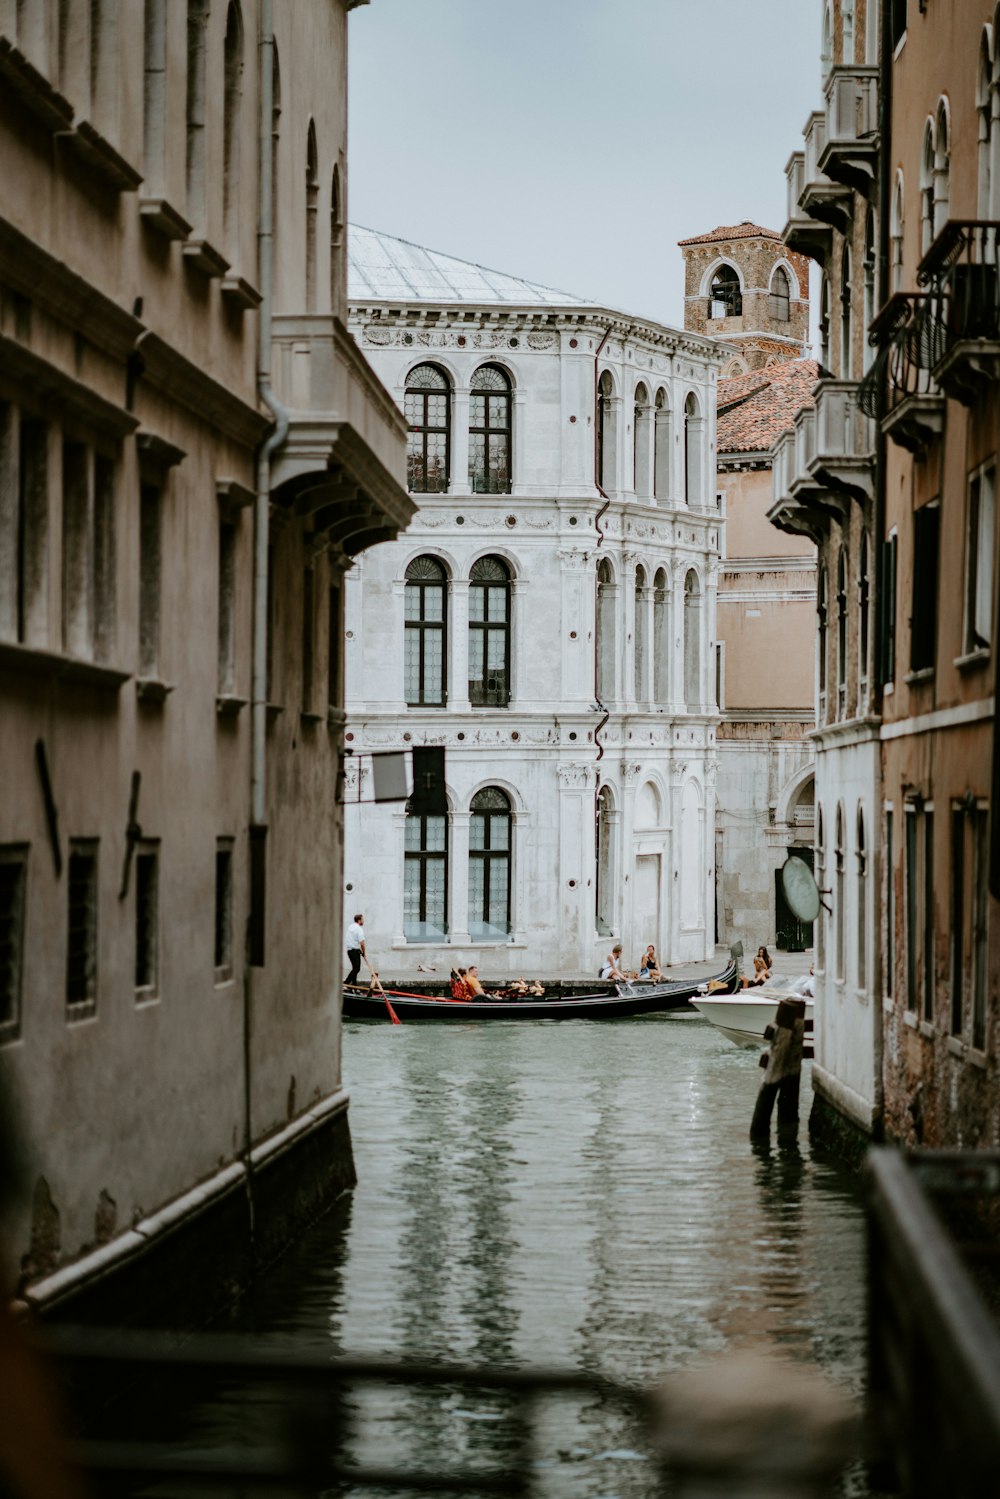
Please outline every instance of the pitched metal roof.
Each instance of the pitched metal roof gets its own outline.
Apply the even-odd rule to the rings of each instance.
[[[452,257],[365,227],[350,223],[347,235],[348,271],[348,296],[351,301],[419,302],[570,306],[597,306],[590,300]]]

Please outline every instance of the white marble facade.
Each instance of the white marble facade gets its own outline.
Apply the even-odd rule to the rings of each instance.
[[[351,230],[350,327],[366,357],[418,430],[411,433],[411,484],[420,509],[405,537],[367,550],[346,577],[346,723],[345,912],[364,911],[369,951],[384,975],[477,962],[485,976],[591,974],[616,939],[632,967],[649,941],[667,962],[703,959],[714,949],[714,844],[716,767],[715,616],[721,521],[715,489],[715,384],[720,354],[709,340],[607,310],[363,231]],[[449,815],[422,823],[401,804],[372,804],[370,751],[444,744]]]

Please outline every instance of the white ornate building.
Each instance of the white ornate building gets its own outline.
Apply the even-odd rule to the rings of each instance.
[[[345,907],[365,912],[368,949],[386,975],[477,961],[486,976],[594,972],[616,937],[633,967],[648,941],[669,962],[706,958],[714,949],[714,843],[716,766],[715,613],[721,525],[715,486],[715,385],[722,354],[713,342],[354,227],[349,232],[349,320],[355,339],[410,421],[409,482],[420,509],[405,538],[373,548],[350,570],[346,586],[347,777]],[[371,805],[371,751],[445,745],[448,816],[410,816],[403,804]]]

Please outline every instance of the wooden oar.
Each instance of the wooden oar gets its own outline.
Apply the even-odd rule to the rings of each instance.
[[[378,975],[365,958],[366,963],[372,976],[371,981],[371,989],[375,992],[381,995],[386,1005],[392,1024],[400,1026],[401,1022],[390,1002],[378,978]]]

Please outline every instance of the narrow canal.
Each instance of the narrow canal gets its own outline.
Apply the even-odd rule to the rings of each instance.
[[[810,1089],[805,1068],[800,1149],[753,1149],[746,1136],[760,1077],[756,1053],[738,1050],[702,1019],[688,1012],[603,1024],[580,1022],[419,1027],[346,1023],[343,1053],[359,1182],[352,1200],[315,1227],[238,1316],[243,1328],[337,1351],[482,1364],[569,1366],[639,1385],[721,1349],[763,1344],[823,1370],[855,1394],[863,1381],[864,1234],[856,1183],[811,1155],[805,1125]],[[496,1455],[501,1437],[490,1399],[383,1393],[365,1401],[355,1458],[425,1466]],[[548,1492],[640,1496],[652,1490],[652,1471],[622,1419],[589,1403],[586,1408],[556,1405],[538,1446]],[[846,1491],[866,1493],[856,1473]]]

